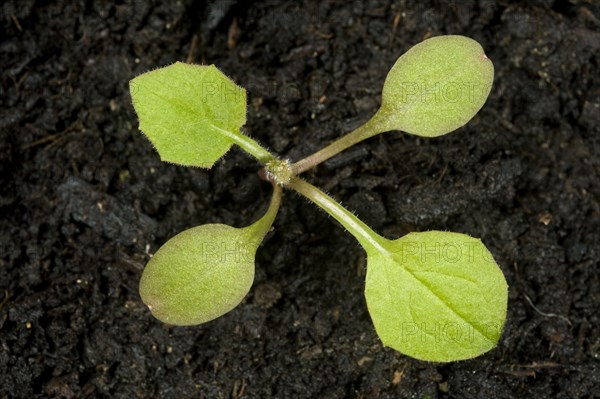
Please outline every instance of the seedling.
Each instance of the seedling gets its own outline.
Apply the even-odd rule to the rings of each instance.
[[[366,301],[376,331],[384,344],[417,359],[444,362],[472,358],[493,349],[501,335],[507,310],[507,284],[501,271],[482,242],[465,234],[439,231],[415,232],[395,240],[382,237],[329,196],[298,176],[354,144],[381,133],[397,129],[422,137],[436,137],[450,132],[466,124],[482,107],[491,89],[493,78],[493,65],[477,42],[463,36],[441,36],[428,39],[413,47],[398,59],[387,76],[383,89],[381,108],[368,122],[312,155],[294,163],[273,154],[240,131],[246,120],[246,91],[224,75],[214,66],[201,66],[178,63],[140,75],[131,81],[130,88],[134,106],[140,120],[140,129],[154,145],[163,161],[182,165],[209,168],[235,144],[254,157],[264,166],[262,175],[274,186],[270,205],[264,216],[248,227],[238,228],[220,224],[208,224],[186,230],[167,241],[153,256],[144,270],[140,284],[141,298],[157,319],[172,325],[194,325],[207,322],[228,312],[240,303],[249,291],[253,282],[255,252],[274,220],[279,208],[283,188],[293,190],[306,197],[333,217],[356,238],[367,254]]]

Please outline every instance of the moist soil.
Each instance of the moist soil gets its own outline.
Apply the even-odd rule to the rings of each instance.
[[[43,2],[30,0],[1,3],[0,216],[0,398],[600,398],[600,185],[600,6],[594,1],[393,1],[210,2],[179,0],[158,5],[143,1],[96,2],[92,1]],[[399,55],[425,38],[443,34],[460,34],[478,39],[495,65],[495,85],[485,107],[467,126],[439,139],[424,139],[396,132],[380,135],[360,144],[307,173],[306,178],[333,195],[387,238],[433,229],[463,232],[483,239],[503,271],[509,284],[508,320],[498,346],[481,357],[454,363],[432,363],[415,360],[383,346],[373,328],[364,300],[365,253],[337,223],[301,197],[287,191],[276,224],[257,253],[255,285],[241,305],[217,320],[195,327],[171,327],[154,319],[139,298],[138,283],[145,264],[165,240],[186,228],[210,222],[242,227],[260,217],[271,195],[270,186],[256,176],[261,165],[236,148],[209,170],[163,164],[149,142],[138,132],[127,83],[137,74],[178,61],[215,65],[249,91],[247,133],[278,154],[297,161],[367,120],[377,109],[384,77]]]

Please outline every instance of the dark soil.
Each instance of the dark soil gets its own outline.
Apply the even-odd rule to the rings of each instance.
[[[138,0],[45,2],[31,0],[1,2],[0,217],[0,398],[529,398],[600,398],[600,7],[597,2],[580,0],[408,2],[404,1],[267,1],[254,4],[233,0],[210,2],[179,0],[157,5]],[[273,231],[259,250],[255,284],[246,300],[232,312],[206,325],[184,328],[170,327],[154,319],[140,300],[137,288],[143,265],[163,242],[185,228],[214,221],[243,227],[259,216],[270,198],[270,186],[257,178],[258,163],[235,148],[210,171],[163,164],[149,142],[138,131],[128,92],[128,81],[137,74],[179,60],[215,64],[250,92],[247,132],[274,151],[298,161],[369,118],[377,109],[384,77],[399,55],[428,36],[453,33],[473,37],[483,45],[496,67],[495,87],[483,110],[467,126],[452,134],[431,141],[395,132],[373,138],[310,172],[306,178],[328,191],[388,238],[412,231],[438,229],[462,232],[481,238],[494,254],[510,285],[507,325],[497,348],[474,360],[445,364],[416,361],[383,346],[374,332],[363,297],[365,254],[349,234],[317,208],[288,192]]]

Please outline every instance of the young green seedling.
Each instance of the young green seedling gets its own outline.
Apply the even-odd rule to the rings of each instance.
[[[235,143],[265,166],[261,174],[274,186],[271,204],[263,217],[249,227],[239,228],[223,225],[202,225],[180,233],[163,245],[149,262],[142,276],[140,290],[142,299],[158,319],[173,325],[191,325],[207,322],[226,313],[242,301],[253,281],[255,252],[274,221],[281,199],[281,187],[293,190],[309,199],[340,222],[358,241],[367,253],[366,301],[375,329],[384,344],[415,358],[432,361],[449,361],[473,358],[493,348],[501,335],[507,309],[507,284],[501,271],[481,241],[464,234],[436,231],[414,233],[392,240],[380,236],[329,196],[297,176],[356,143],[378,134],[392,130],[400,130],[423,137],[434,137],[448,133],[467,123],[485,103],[493,82],[493,65],[476,41],[462,36],[441,36],[429,39],[415,46],[399,58],[385,81],[380,109],[367,123],[317,152],[293,164],[272,154],[240,131],[246,120],[246,92],[213,66],[200,66],[177,63],[136,77],[130,84],[133,103],[140,121],[140,129],[155,146],[162,160],[183,165],[210,168]]]

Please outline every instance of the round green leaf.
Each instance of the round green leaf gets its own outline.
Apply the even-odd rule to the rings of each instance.
[[[172,65],[142,74],[130,81],[130,91],[134,107],[138,116],[141,130],[154,145],[163,161],[184,165],[210,168],[222,156],[227,152],[233,143],[244,139],[240,129],[246,123],[246,91],[237,85],[214,66],[199,66],[178,62]]]
[[[369,250],[365,294],[369,311],[377,333],[385,345],[417,359],[444,362],[473,358],[493,348],[501,335],[507,311],[507,284],[501,271],[484,245],[479,240],[463,234],[436,231],[412,233],[393,241],[387,240],[383,243],[385,250]]]
[[[266,214],[254,224],[244,228],[236,228],[221,224],[211,224],[194,227],[179,234],[167,241],[154,255],[145,268],[140,283],[140,294],[143,301],[149,308],[154,316],[165,323],[176,325],[196,325],[212,320],[230,311],[240,303],[248,292],[253,282],[255,265],[255,253],[263,238],[271,226],[277,212],[281,196],[281,189],[276,186],[270,208]]]
[[[258,244],[250,239],[239,229],[220,224],[210,224],[189,229],[173,237],[158,250],[145,268],[140,284],[140,294],[144,303],[148,306],[154,316],[165,323],[176,325],[192,325],[207,322],[228,312],[238,305],[248,292],[252,284],[254,276],[254,256]]]
[[[399,58],[388,74],[383,89],[381,107],[374,119],[386,130],[400,130],[420,136],[435,137],[448,133],[466,124],[481,108],[487,99],[493,83],[494,69],[491,60],[487,58],[480,44],[474,40],[463,36],[450,35],[430,38],[414,46]]]

